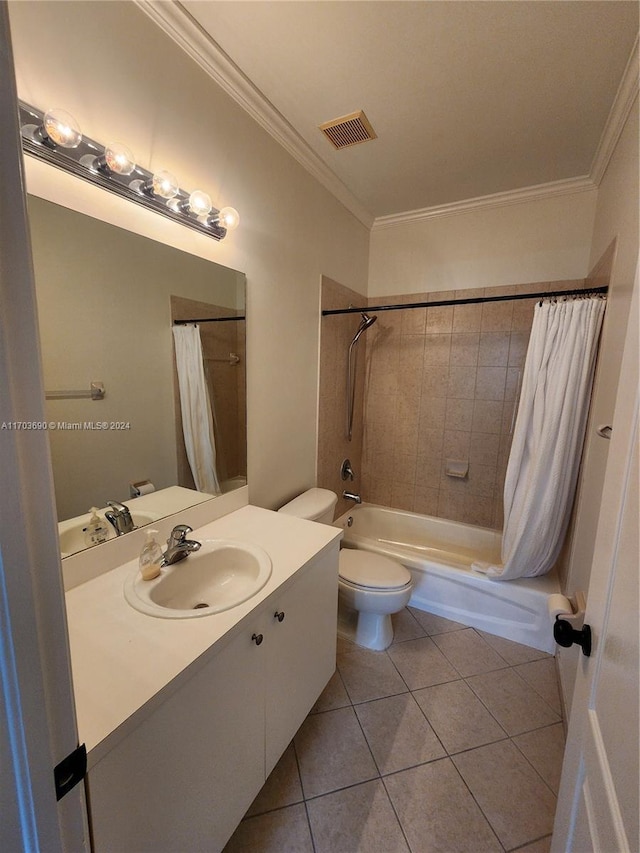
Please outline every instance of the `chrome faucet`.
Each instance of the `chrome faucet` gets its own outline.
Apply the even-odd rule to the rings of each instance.
[[[357,504],[361,504],[362,500],[359,494],[354,493],[346,491],[344,491],[342,496],[344,499],[353,500]]]
[[[192,552],[200,549],[201,543],[195,540],[186,539],[187,534],[191,532],[192,528],[187,525],[181,524],[174,527],[167,542],[167,547],[161,565],[166,566],[174,564],[186,558]]]
[[[107,501],[107,505],[111,507],[112,511],[106,511],[105,516],[115,529],[118,537],[135,529],[129,508],[125,505],[115,501]]]

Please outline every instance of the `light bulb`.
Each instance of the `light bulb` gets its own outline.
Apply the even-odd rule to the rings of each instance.
[[[130,150],[125,146],[119,143],[110,143],[106,145],[103,157],[98,158],[97,168],[110,174],[128,175],[132,173],[135,167],[135,161],[134,156]]]
[[[65,148],[74,148],[78,146],[82,139],[82,134],[79,126],[75,118],[71,114],[61,109],[55,108],[48,111],[44,116],[41,134],[43,137],[43,141],[49,140],[56,145]]]
[[[197,217],[205,216],[210,212],[212,205],[210,197],[205,193],[196,189],[190,194],[188,201],[188,210]]]
[[[179,193],[179,186],[177,180],[174,175],[167,171],[159,171],[154,174],[149,187],[154,195],[168,200],[173,198]]]
[[[238,227],[239,223],[239,214],[233,207],[224,207],[219,212],[217,216],[218,224],[225,228],[227,231],[231,231]]]

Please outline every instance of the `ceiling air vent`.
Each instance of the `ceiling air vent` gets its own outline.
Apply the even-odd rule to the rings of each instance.
[[[328,122],[319,126],[336,149],[341,149],[377,138],[376,134],[363,111],[359,111]]]

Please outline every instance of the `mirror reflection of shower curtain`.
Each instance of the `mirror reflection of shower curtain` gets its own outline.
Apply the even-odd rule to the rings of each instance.
[[[576,486],[589,409],[599,337],[606,301],[599,297],[541,301],[535,307],[533,324],[524,370],[520,400],[504,487],[504,527],[502,547],[502,565],[474,564],[473,568],[499,580],[507,580],[544,574],[552,568],[559,554],[567,528]]]
[[[217,472],[212,410],[205,376],[199,325],[174,325],[173,329],[184,439],[188,459],[196,487],[199,491],[216,495],[221,493]]]

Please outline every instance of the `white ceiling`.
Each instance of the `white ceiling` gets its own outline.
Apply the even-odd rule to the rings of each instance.
[[[636,0],[542,0],[484,0],[377,0],[222,2],[186,0],[173,8],[187,21],[190,15],[248,79],[268,103],[263,106],[286,120],[304,148],[331,171],[372,217],[382,217],[588,175],[638,31],[638,7]],[[363,108],[379,138],[336,152],[318,128],[318,124]]]

